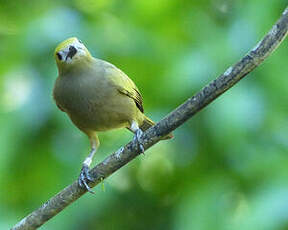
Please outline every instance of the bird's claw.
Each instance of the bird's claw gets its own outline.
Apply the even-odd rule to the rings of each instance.
[[[89,172],[89,168],[87,164],[86,166],[85,163],[82,168],[78,179],[78,183],[80,187],[85,188],[91,193],[94,194],[96,193],[90,188],[88,184],[89,182],[93,182],[95,180],[90,176]]]
[[[140,150],[142,154],[143,152],[143,155],[145,150],[143,145],[140,140],[140,139],[143,133],[141,129],[138,129],[135,133],[133,140],[137,142],[137,146]]]

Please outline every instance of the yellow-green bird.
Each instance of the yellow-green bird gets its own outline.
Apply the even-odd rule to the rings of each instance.
[[[89,137],[91,145],[91,151],[84,161],[78,181],[81,187],[85,187],[88,191],[92,192],[87,183],[93,179],[89,176],[89,167],[100,143],[97,134],[98,131],[103,131],[125,127],[135,134],[134,138],[138,141],[138,147],[143,151],[145,150],[139,141],[142,132],[154,125],[153,121],[144,115],[142,97],[138,89],[134,83],[128,76],[115,66],[105,61],[92,57],[89,51],[79,39],[73,37],[64,41],[57,46],[54,53],[58,69],[58,77],[55,83],[53,94],[54,99],[59,109],[67,113],[74,124]],[[165,138],[172,138],[172,133]]]

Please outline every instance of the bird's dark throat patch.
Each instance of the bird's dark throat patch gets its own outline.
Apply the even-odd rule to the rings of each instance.
[[[77,49],[73,46],[70,46],[69,49],[69,51],[66,57],[66,61],[70,56],[71,60],[76,53],[77,53]]]

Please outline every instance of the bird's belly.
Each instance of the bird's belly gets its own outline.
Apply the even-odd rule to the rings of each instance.
[[[129,127],[129,122],[131,122],[136,115],[136,111],[137,109],[133,100],[125,95],[119,93],[117,89],[113,87],[106,81],[100,79],[96,80],[92,78],[88,78],[79,80],[81,78],[71,78],[65,80],[59,79],[54,90],[54,97],[58,106],[67,113],[76,126],[83,131],[91,130],[96,131],[104,131],[106,130],[124,127]]]
[[[120,95],[105,95],[105,100],[99,98],[95,98],[91,99],[81,97],[79,102],[75,101],[76,104],[81,105],[71,108],[71,107],[67,109],[67,112],[74,124],[79,128],[83,130],[103,131],[111,129],[119,128],[124,127],[129,127],[129,122],[132,120],[135,108],[135,105],[131,99],[125,96],[118,94]]]

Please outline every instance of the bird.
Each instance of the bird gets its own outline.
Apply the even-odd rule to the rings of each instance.
[[[58,76],[55,82],[53,92],[53,97],[57,107],[68,115],[74,125],[80,130],[87,135],[90,141],[91,149],[88,155],[83,162],[78,181],[79,187],[86,188],[89,192],[93,193],[88,183],[93,181],[92,177],[88,174],[92,160],[100,144],[98,136],[98,132],[121,128],[126,128],[134,133],[134,138],[142,153],[144,149],[139,139],[143,132],[155,124],[150,118],[144,115],[143,100],[139,90],[131,79],[127,75],[114,65],[106,61],[93,57],[81,40],[75,37],[71,37],[63,41],[55,48],[54,55],[58,70]],[[173,137],[172,132],[162,139],[169,139]]]

